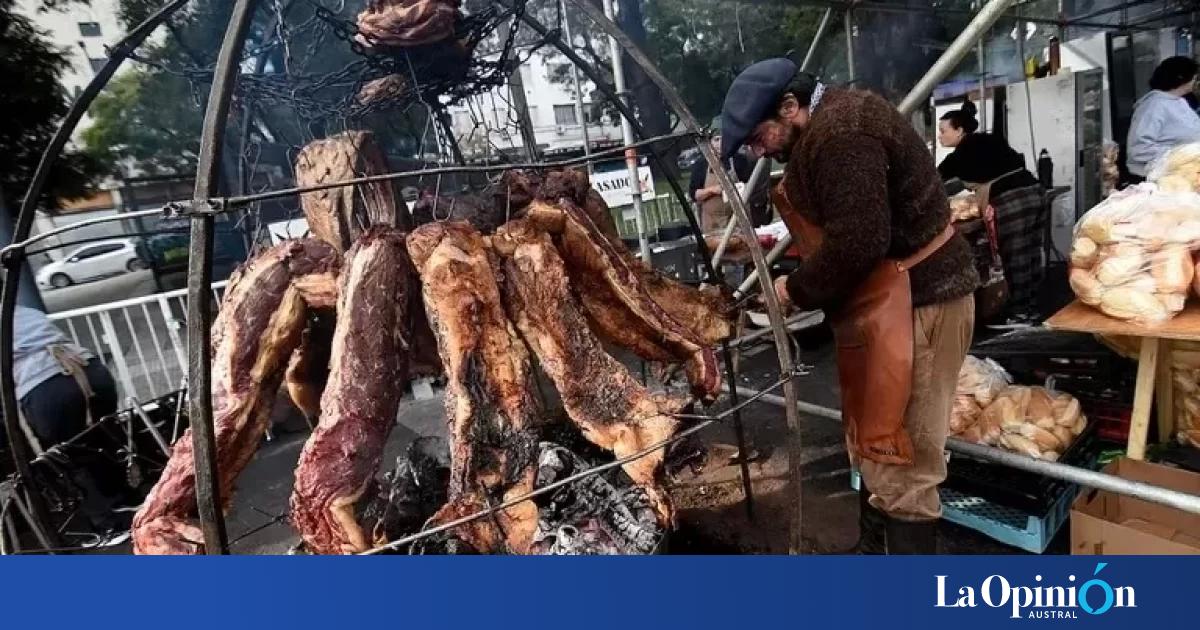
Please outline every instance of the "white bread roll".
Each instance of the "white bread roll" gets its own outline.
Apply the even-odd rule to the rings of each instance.
[[[1063,445],[1064,449],[1072,443],[1074,436],[1068,428],[1060,426],[1057,426],[1050,430],[1054,435]]]
[[[1105,288],[1095,277],[1090,270],[1075,268],[1070,271],[1069,280],[1071,288],[1080,301],[1091,306],[1097,306],[1101,303]],[[1200,292],[1200,286],[1196,289]]]
[[[1065,446],[1053,433],[1029,423],[1025,423],[1021,428],[1021,435],[1031,440],[1043,451],[1048,450],[1058,451],[1062,450]]]
[[[1150,324],[1162,322],[1168,318],[1171,314],[1153,294],[1126,288],[1113,288],[1104,292],[1100,305],[1101,311],[1110,316],[1119,319],[1136,321]]]
[[[1182,246],[1170,246],[1154,254],[1151,258],[1151,273],[1154,279],[1156,288],[1155,292],[1163,294],[1186,293],[1192,282],[1195,272],[1195,268],[1189,250]],[[1171,309],[1177,311],[1181,309]]]
[[[1084,269],[1090,269],[1096,262],[1098,257],[1099,249],[1098,245],[1092,240],[1084,236],[1077,237],[1072,245],[1071,260],[1071,264],[1073,268]]]
[[[1140,253],[1135,255],[1122,255],[1109,257],[1100,261],[1096,267],[1096,278],[1107,287],[1116,287],[1133,280],[1135,275],[1149,267],[1147,257]]]
[[[1018,434],[1006,433],[1000,437],[1000,445],[1012,451],[1028,455],[1037,458],[1041,456],[1041,449],[1032,441]]]
[[[1162,304],[1165,309],[1171,314],[1176,314],[1182,311],[1186,307],[1187,293],[1156,293],[1155,296]]]

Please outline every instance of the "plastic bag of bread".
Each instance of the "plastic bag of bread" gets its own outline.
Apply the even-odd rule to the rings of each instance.
[[[1097,308],[1111,317],[1147,325],[1155,325],[1167,320],[1183,309],[1194,282],[1197,268],[1192,254],[1200,248],[1200,195],[1193,192],[1165,192],[1152,184],[1144,184],[1115,193],[1086,213],[1076,225],[1071,254],[1070,286],[1080,301]]]
[[[967,395],[973,397],[980,407],[985,407],[993,401],[997,395],[1007,388],[1011,382],[1011,378],[1001,366],[990,359],[980,359],[967,354],[960,370],[956,390],[957,395]]]
[[[1147,181],[1156,183],[1163,191],[1179,192],[1183,191],[1194,192],[1200,192],[1200,143],[1187,143],[1175,147],[1165,153],[1151,164],[1147,173]]]

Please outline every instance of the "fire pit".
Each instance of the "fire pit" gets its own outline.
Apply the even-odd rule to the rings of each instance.
[[[585,477],[534,499],[538,509],[538,521],[530,553],[544,555],[639,555],[656,553],[666,536],[644,491],[618,468],[606,473]],[[450,469],[449,444],[440,437],[424,437],[414,441],[405,454],[397,458],[395,467],[381,476],[374,496],[363,511],[362,522],[374,523],[374,537],[395,540],[421,532],[428,520],[446,503]],[[555,442],[543,441],[538,444],[538,458],[535,491],[603,462],[594,461],[592,453],[580,454]],[[418,540],[396,552],[418,554],[470,554],[478,552],[451,531]]]

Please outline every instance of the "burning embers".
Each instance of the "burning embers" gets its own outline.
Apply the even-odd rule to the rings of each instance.
[[[644,491],[619,470],[613,470],[569,483],[532,499],[537,509],[537,524],[528,553],[546,555],[637,555],[655,553],[660,545],[665,531],[660,525]],[[450,470],[450,451],[444,439],[419,438],[396,462],[395,469],[382,475],[375,498],[367,505],[363,519],[379,533],[394,540],[419,532],[446,500]],[[534,489],[538,490],[602,463],[589,459],[553,442],[539,442]],[[396,551],[419,554],[474,553],[480,552],[451,531],[431,536]]]

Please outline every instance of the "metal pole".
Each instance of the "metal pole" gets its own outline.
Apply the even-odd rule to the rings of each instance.
[[[87,109],[123,62],[156,28],[177,10],[186,4],[188,0],[172,0],[131,30],[110,49],[108,60],[71,105],[47,147],[43,152],[26,193],[16,220],[12,241],[16,243],[28,238],[40,199],[51,170]],[[20,274],[10,272],[22,263],[23,253],[10,251],[4,255],[2,261],[5,268],[5,281],[0,293],[0,399],[2,403],[3,417],[18,477],[30,487],[29,502],[33,521],[48,532],[51,544],[58,545],[57,530],[45,526],[49,523],[49,512],[33,480],[29,466],[32,456],[19,425],[13,366],[14,354],[13,331],[13,315],[20,286]]]
[[[161,433],[154,424],[150,417],[146,413],[137,399],[133,397],[126,398],[126,405],[130,407],[132,413],[138,416],[147,430],[165,455],[169,457],[171,454],[171,448]]]
[[[188,296],[189,412],[194,458],[196,500],[206,554],[228,554],[225,525],[222,513],[211,392],[211,286],[213,247],[213,216],[204,215],[192,218],[188,271]],[[221,46],[206,109],[197,166],[194,194],[199,211],[204,209],[203,202],[219,194],[218,170],[234,85],[238,77],[239,61],[254,12],[255,0],[237,0]]]
[[[899,111],[905,116],[909,116],[926,99],[936,86],[952,72],[978,40],[984,36],[992,26],[1017,0],[991,0],[975,16],[963,31],[959,34],[942,55],[904,98],[898,107]]]
[[[584,156],[590,156],[590,142],[587,122],[584,109],[582,92],[578,72],[577,64],[572,64],[570,68],[571,79],[575,95],[576,115],[582,131]],[[566,11],[565,1],[560,0],[559,5],[563,15],[563,23],[564,33],[568,45],[573,45],[573,38],[569,18]],[[586,165],[590,176],[594,171],[594,165],[590,160]]]
[[[984,41],[985,37],[981,36],[977,45],[978,80],[979,86],[979,109],[980,131],[984,132],[988,132],[987,115],[986,90],[986,72],[985,49]],[[980,4],[976,1],[976,8]]]
[[[789,233],[783,236],[766,256],[765,259],[768,266],[774,263],[790,246],[792,242],[792,235]],[[738,299],[742,296],[746,295],[758,280],[758,272],[756,269],[751,275],[746,278],[734,293],[734,298]]]
[[[753,190],[758,186],[758,182],[765,176],[769,177],[769,172],[771,160],[767,158],[759,158],[742,192],[741,197],[744,203],[748,202]],[[732,236],[736,223],[736,216],[731,216],[726,226],[719,243],[713,254],[712,266],[717,267]]]
[[[660,90],[669,107],[675,112],[686,129],[697,136],[696,146],[718,178],[719,185],[730,198],[732,209],[747,239],[752,259],[761,277],[768,278],[768,267],[763,253],[756,240],[752,220],[728,173],[723,169],[718,155],[706,138],[699,137],[700,126],[673,85],[638,46],[598,9],[585,0],[569,0],[582,12],[588,15],[595,24],[618,42]],[[802,552],[801,528],[802,524],[802,438],[799,425],[799,417],[794,408],[785,407],[785,415],[789,429],[788,444],[792,511],[789,549],[794,555]],[[764,291],[764,298],[778,352],[781,374],[792,374],[794,367],[789,340],[779,302],[773,291]],[[786,401],[793,403],[797,400],[795,379],[788,378],[782,385]],[[743,476],[748,468],[743,457]],[[731,372],[732,366],[727,363],[726,372]],[[749,487],[749,480],[744,477],[744,484]]]
[[[642,194],[637,161],[637,152],[631,149],[626,151],[625,158],[629,173],[631,198],[639,240],[639,247],[642,260],[648,265],[652,264],[648,241],[647,228],[642,205]],[[610,35],[609,45],[615,88],[619,97],[625,99],[627,105],[631,105],[631,100],[626,88],[621,50],[616,39]],[[623,118],[621,125],[624,145],[632,144],[633,139],[633,131],[629,121]],[[613,0],[603,0],[603,16],[610,21],[614,20]]]
[[[844,14],[844,18],[846,41],[847,51],[846,49],[848,80],[848,83],[853,83],[856,78],[854,47],[854,39],[853,32],[854,28],[853,19],[853,10],[848,8]]]
[[[946,447],[949,451],[1080,485],[1133,497],[1200,515],[1200,497],[1140,482],[1132,481],[1106,474],[1017,454],[998,448],[971,443],[955,438],[948,438]],[[797,402],[796,407],[801,413],[841,421],[841,414],[838,410],[809,403]],[[786,406],[785,398],[772,394],[763,394],[759,400],[778,406]],[[737,387],[738,392],[745,396],[756,396],[761,393],[751,388]]]
[[[818,44],[824,36],[834,8],[830,7],[824,11],[812,41],[800,67],[800,71],[806,71],[810,64],[814,56]]]

